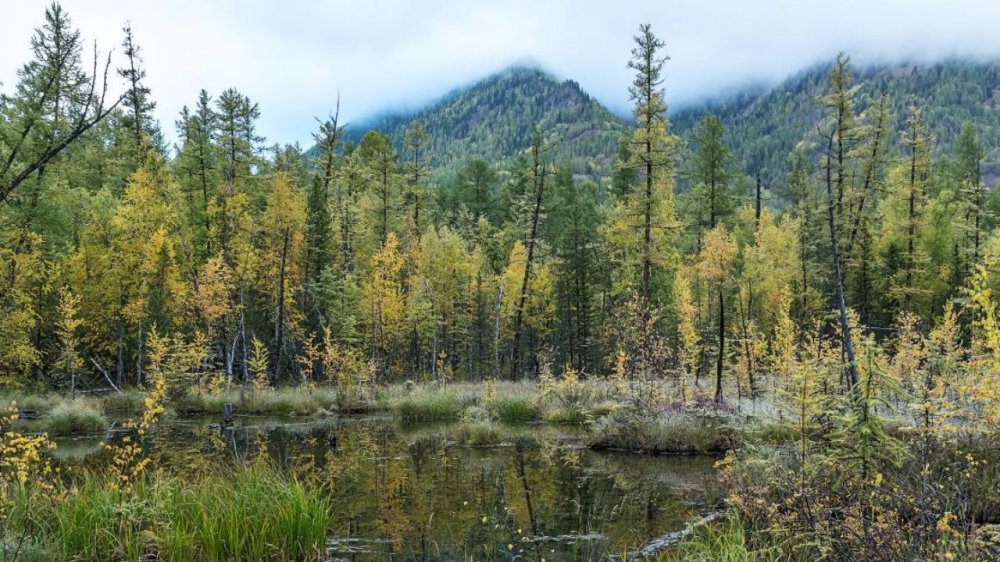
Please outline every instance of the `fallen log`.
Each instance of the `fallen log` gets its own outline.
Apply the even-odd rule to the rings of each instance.
[[[711,513],[700,519],[688,525],[685,529],[669,533],[653,540],[640,549],[631,552],[627,554],[627,560],[631,562],[645,560],[651,558],[663,550],[687,537],[699,528],[724,517],[725,513],[721,511]]]

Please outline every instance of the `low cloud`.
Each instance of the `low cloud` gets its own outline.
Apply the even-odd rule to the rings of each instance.
[[[1000,58],[1000,2],[963,0],[802,1],[608,0],[513,0],[481,2],[454,0],[348,0],[273,2],[261,0],[177,0],[168,3],[134,2],[123,0],[63,0],[63,5],[89,42],[96,39],[103,50],[120,47],[122,25],[129,19],[142,49],[160,121],[170,138],[174,138],[173,123],[181,106],[193,104],[201,87],[215,95],[227,87],[236,87],[261,104],[260,132],[271,141],[308,143],[314,117],[328,114],[340,92],[343,118],[356,121],[386,108],[413,107],[512,63],[531,59],[558,76],[577,80],[590,93],[617,111],[627,112],[628,58],[637,24],[648,21],[667,44],[667,99],[673,106],[684,105],[749,82],[774,82],[845,49],[860,63],[907,59],[934,60],[947,57]],[[0,25],[0,80],[8,93],[16,80],[16,69],[30,57],[28,45],[33,28],[43,23],[42,2],[9,2]]]

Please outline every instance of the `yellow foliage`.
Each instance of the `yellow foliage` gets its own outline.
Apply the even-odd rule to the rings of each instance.
[[[723,226],[719,225],[708,233],[705,238],[705,244],[697,267],[702,278],[713,284],[720,285],[725,283],[729,280],[731,273],[730,269],[733,261],[738,252],[737,244],[730,237],[727,231]]]
[[[148,352],[149,364],[147,371],[149,390],[148,396],[144,399],[142,412],[138,418],[128,421],[122,426],[131,432],[122,438],[120,443],[104,445],[112,454],[110,469],[112,476],[112,486],[129,495],[133,492],[137,478],[150,462],[149,458],[143,457],[142,438],[151,430],[165,410],[164,403],[167,390],[165,371],[170,368],[170,340],[159,335],[154,328],[148,339]]]
[[[12,425],[19,415],[15,404],[0,411],[0,529],[5,528],[10,517],[15,495],[26,489],[30,490],[27,496],[29,500],[44,500],[54,495],[56,473],[45,453],[55,449],[56,445],[45,434],[34,436],[27,436],[13,430]]]
[[[398,240],[395,233],[389,232],[385,245],[373,256],[370,274],[363,287],[363,299],[364,311],[370,323],[374,347],[384,350],[401,338],[405,331],[405,306],[404,293],[401,275],[404,263]]]

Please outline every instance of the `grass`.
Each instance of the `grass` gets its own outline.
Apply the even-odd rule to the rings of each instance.
[[[489,408],[498,420],[507,423],[525,423],[539,419],[539,413],[534,401],[528,398],[519,396],[509,396],[495,399],[489,404]]]
[[[390,387],[380,399],[383,407],[394,412],[398,417],[406,421],[451,421],[458,420],[466,409],[477,405],[480,401],[477,385],[457,384],[453,385],[442,385],[404,386]]]
[[[772,562],[778,559],[770,552],[755,550],[749,546],[748,537],[741,523],[737,521],[728,521],[717,526],[707,526],[698,530],[657,556],[657,562]]]
[[[321,387],[313,388],[298,386],[287,386],[276,388],[269,388],[259,391],[233,389],[212,394],[191,392],[174,405],[175,410],[184,413],[220,413],[226,403],[232,403],[236,413],[263,415],[294,416],[307,416],[335,410],[337,405],[337,395],[332,387]]]
[[[488,421],[481,422],[469,422],[460,424],[448,431],[447,437],[449,441],[455,442],[461,445],[472,447],[493,447],[510,441],[510,434],[502,428]]]
[[[35,542],[46,545],[55,559],[85,562],[154,559],[174,562],[251,560],[265,562],[291,560],[313,561],[325,559],[325,544],[331,516],[331,502],[325,495],[309,488],[268,465],[255,463],[189,480],[157,473],[140,482],[131,499],[118,491],[103,477],[87,474],[61,501],[40,503],[32,508],[31,520]]]
[[[147,393],[136,389],[128,389],[121,393],[111,393],[102,397],[101,404],[102,409],[106,415],[114,417],[130,417],[142,411]]]
[[[716,454],[724,452],[735,445],[737,435],[716,423],[685,415],[665,416],[638,412],[623,408],[601,419],[594,423],[587,444],[594,449],[620,450],[653,454]]]
[[[98,408],[94,401],[86,399],[79,398],[74,400],[68,400],[58,404],[33,425],[39,429],[53,435],[74,435],[102,433],[107,430],[108,423],[104,416]]]

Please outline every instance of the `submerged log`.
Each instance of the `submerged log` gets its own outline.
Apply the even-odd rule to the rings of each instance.
[[[725,512],[714,512],[688,525],[685,529],[666,534],[650,542],[645,546],[640,549],[628,553],[627,558],[628,562],[638,561],[648,559],[653,557],[660,552],[690,535],[697,529],[719,519],[725,516]]]

